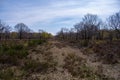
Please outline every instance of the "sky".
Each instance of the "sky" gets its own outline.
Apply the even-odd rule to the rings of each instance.
[[[75,24],[80,22],[83,16],[89,13],[93,14],[97,14],[100,18],[104,20],[109,16],[119,11],[120,11],[120,0],[0,0],[0,19],[3,21],[7,24],[13,27],[18,23],[23,23],[27,25],[32,30],[37,32],[39,30],[37,29],[42,29],[53,34],[56,34],[60,29],[64,27],[65,28],[72,28]]]

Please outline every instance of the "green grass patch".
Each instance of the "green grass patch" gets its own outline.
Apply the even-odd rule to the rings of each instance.
[[[42,44],[46,42],[46,40],[31,40],[28,42],[28,46],[34,46]]]
[[[4,55],[8,56],[12,56],[20,58],[26,57],[28,55],[27,48],[22,45],[18,44],[19,45],[12,44],[14,45],[3,45],[1,46],[1,50],[0,54],[1,56]]]

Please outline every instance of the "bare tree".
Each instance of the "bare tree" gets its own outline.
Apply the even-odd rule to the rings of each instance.
[[[88,38],[88,40],[94,38],[95,39],[100,38],[100,34],[99,30],[100,30],[101,21],[98,17],[97,15],[88,14],[84,16],[81,22],[76,24],[75,26],[74,24],[74,31],[73,32],[69,30],[66,28],[62,28],[60,32],[59,31],[58,36],[62,38],[63,40],[68,39],[70,39],[70,36],[73,35],[75,36],[73,37],[77,40],[83,39],[87,40]]]
[[[82,21],[84,25],[85,39],[92,39],[92,38],[97,36],[97,33],[99,29],[100,31],[100,27],[101,21],[98,17],[97,15],[87,14],[87,16],[86,14],[82,20],[84,21]]]
[[[2,35],[5,27],[4,26],[4,25],[0,19],[0,41],[2,39]]]
[[[66,28],[62,28],[60,32],[59,33],[59,34],[61,38],[61,39],[66,40],[64,39],[68,39],[68,34],[69,30]]]
[[[117,32],[116,36],[117,34],[120,39],[120,12],[115,13],[117,14],[111,15],[108,19],[108,24],[112,29],[116,30],[116,34]]]
[[[29,28],[28,28],[26,32],[27,36],[26,34],[27,38],[27,39],[31,39],[32,38],[32,34],[33,30]]]
[[[4,27],[4,35],[5,39],[11,38],[10,37],[10,35],[11,27],[8,25]]]
[[[42,38],[42,33],[45,32],[41,29],[38,30],[39,35],[40,36],[38,36],[41,41]]]
[[[84,26],[83,22],[81,22],[79,23],[74,26],[76,33],[76,40],[83,38],[84,33],[83,32]]]
[[[69,39],[71,40],[75,40],[75,30],[76,29],[72,28],[70,29],[68,35],[69,33]]]
[[[97,15],[88,14],[86,15],[82,18],[82,21],[74,26],[74,27],[76,31],[76,40],[83,39],[92,39],[93,37],[97,37],[98,36],[98,32],[100,29],[101,20],[99,19]]]
[[[27,26],[23,23],[17,23],[19,24],[15,25],[15,29],[18,33],[18,35],[19,39],[20,39],[24,38],[25,32],[26,34],[29,30],[28,26]]]

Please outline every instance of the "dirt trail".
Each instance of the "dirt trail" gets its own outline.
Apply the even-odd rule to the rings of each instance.
[[[42,59],[43,61],[42,57],[43,58],[41,54],[38,54],[42,52],[41,50],[45,50],[43,51],[48,52],[52,53],[52,54],[54,58],[58,63],[57,70],[61,72],[62,71],[64,71],[62,67],[61,66],[65,64],[64,60],[67,55],[70,54],[75,54],[75,55],[80,57],[86,60],[86,64],[90,66],[89,67],[93,68],[94,71],[98,71],[97,70],[103,74],[105,74],[107,76],[115,78],[115,80],[119,80],[120,78],[120,70],[118,66],[120,66],[120,65],[117,65],[117,67],[115,66],[109,65],[105,65],[100,62],[93,62],[93,58],[95,58],[94,55],[89,56],[82,53],[82,52],[79,48],[75,48],[64,43],[57,41],[49,41],[47,44],[47,45],[40,47],[42,46],[36,46],[38,47],[34,49],[36,50],[33,50],[32,54],[29,55],[29,57],[33,58],[33,59],[41,61]],[[54,75],[57,74],[56,72]],[[68,76],[69,77],[72,75]],[[58,73],[59,75],[59,72]]]
[[[54,47],[50,49],[53,54],[54,52],[54,54],[57,58],[59,62],[62,62],[60,64],[64,63],[63,59],[64,59],[63,55],[67,55],[73,53],[78,56],[83,58],[87,61],[86,65],[87,64],[95,70],[102,70],[99,72],[103,73],[108,76],[115,78],[116,80],[120,79],[120,64],[114,65],[107,65],[103,64],[100,62],[94,62],[93,59],[95,58],[94,55],[88,56],[83,54],[81,50],[78,48],[76,48],[66,45],[63,43],[56,41],[52,41],[51,44],[55,46]],[[62,46],[64,47],[59,47]]]

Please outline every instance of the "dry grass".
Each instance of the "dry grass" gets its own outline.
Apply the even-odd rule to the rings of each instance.
[[[92,48],[92,49],[94,52],[95,54],[96,52],[96,57],[98,57],[98,60],[102,60],[103,63],[108,64],[114,64],[119,63],[120,57],[120,42],[118,41],[115,41],[111,42],[107,42],[99,44],[95,44]]]
[[[99,49],[104,50],[101,48],[100,47],[107,44],[103,43],[96,43],[97,46],[91,46],[85,50],[89,53],[83,54],[79,48],[74,48],[66,44],[62,43],[56,41],[56,42],[53,41],[42,44],[43,45],[39,44],[33,41],[33,43],[35,43],[35,45],[29,48],[26,47],[28,47],[28,43],[24,43],[23,48],[24,49],[25,47],[28,53],[23,57],[16,57],[17,55],[19,56],[21,55],[15,54],[14,58],[10,55],[0,56],[0,79],[3,80],[112,80],[116,79],[115,80],[119,79],[119,73],[115,76],[105,75],[108,74],[108,73],[112,75],[113,72],[117,70],[111,68],[111,72],[110,71],[109,69],[110,69],[108,66],[98,63],[95,63],[90,60],[92,58],[96,58],[94,57],[90,57],[96,54],[95,50],[98,49],[98,50],[96,51],[100,52],[100,50]],[[18,51],[23,49],[20,47],[14,48]],[[96,61],[96,62],[100,62],[97,60],[103,57],[96,57],[98,58]],[[114,46],[118,43],[113,43],[115,45]],[[94,65],[99,64],[95,67]],[[109,72],[105,71],[108,70],[109,70]],[[112,48],[114,47],[110,47],[110,49]],[[115,72],[115,73],[116,74],[118,72]],[[109,68],[107,69],[105,68]],[[108,58],[108,55],[107,56]],[[119,69],[118,70],[119,72]]]

